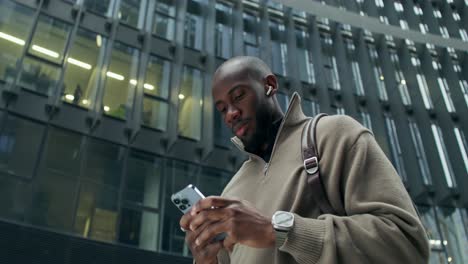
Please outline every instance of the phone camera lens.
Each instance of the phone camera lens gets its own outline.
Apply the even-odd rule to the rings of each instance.
[[[185,210],[186,208],[186,206],[185,205],[181,205],[178,207],[182,210]]]
[[[188,204],[188,200],[186,199],[182,199],[182,204]]]
[[[177,198],[176,197],[173,201],[176,205],[180,203],[180,200]]]

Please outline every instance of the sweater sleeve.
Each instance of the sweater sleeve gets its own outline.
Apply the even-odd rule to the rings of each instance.
[[[429,249],[424,229],[415,211],[411,200],[394,168],[378,145],[371,133],[363,129],[348,146],[342,146],[344,151],[334,153],[333,169],[330,173],[331,179],[323,179],[330,200],[333,206],[341,207],[345,212],[347,216],[339,216],[328,214],[320,215],[317,219],[305,218],[295,214],[295,224],[280,250],[289,253],[299,263],[421,263],[428,263]],[[322,173],[321,177],[330,176]]]

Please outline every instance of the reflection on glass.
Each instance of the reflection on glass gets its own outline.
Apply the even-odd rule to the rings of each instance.
[[[333,41],[331,38],[330,34],[326,33],[320,33],[322,48],[323,64],[325,71],[325,78],[328,88],[334,90],[341,90],[341,87],[336,59],[334,55],[333,46]]]
[[[397,132],[396,127],[394,120],[389,114],[385,114],[385,120],[387,135],[389,143],[391,150],[392,161],[398,172],[403,181],[407,181],[407,177],[406,172],[404,166],[404,161],[402,151],[400,146],[399,139]]]
[[[170,61],[154,56],[150,56],[148,64],[146,68],[146,76],[144,86],[144,90],[145,94],[148,94],[167,99],[169,95],[169,87],[170,77],[171,65]]]
[[[124,198],[127,202],[141,206],[157,209],[160,207],[159,202],[159,198],[161,191],[161,180],[163,172],[163,164],[162,160],[151,155],[136,151],[131,151],[128,159],[126,177],[126,183],[124,193]]]
[[[151,98],[152,97],[144,97],[143,100],[142,121],[144,125],[157,129],[164,131],[167,129],[168,119],[168,104],[167,102]]]
[[[53,65],[30,57],[26,57],[23,62],[22,71],[20,79],[19,84],[22,87],[48,96],[52,95],[54,89],[57,85],[60,75],[61,68]]]
[[[200,175],[197,186],[202,191],[205,196],[210,196],[214,195],[219,196],[222,192],[229,179],[229,174],[219,170],[220,169],[203,168]]]
[[[71,30],[71,26],[65,23],[53,18],[43,15],[42,14],[39,18],[37,27],[34,33],[31,45],[29,48],[29,53],[42,58],[46,60],[58,63],[62,61],[64,55],[64,51],[68,37],[69,33]]]
[[[257,27],[259,19],[259,18],[258,14],[252,14],[248,12],[244,12],[243,14],[244,30],[243,34],[244,36],[244,53],[245,55],[258,57],[259,55],[259,41],[257,31]]]
[[[320,113],[320,106],[317,102],[317,100],[313,100],[306,99],[302,100],[302,106],[304,114],[310,117],[316,116],[316,115]]]
[[[444,141],[442,132],[439,126],[433,123],[434,124],[431,124],[432,133],[435,140],[437,149],[438,151],[438,155],[440,159],[447,185],[447,186],[451,188],[456,186],[456,182],[454,177],[454,173],[452,167]]]
[[[117,208],[118,194],[120,187],[120,182],[122,171],[122,167],[125,154],[125,149],[117,145],[94,139],[89,139],[88,145],[86,151],[86,165],[83,170],[77,210],[75,220],[74,230],[82,236],[99,240],[110,241],[115,241],[116,237],[117,223]]]
[[[29,213],[31,186],[30,182],[27,182],[18,178],[12,177],[3,172],[0,172],[0,217],[6,219],[19,221],[23,221]]]
[[[103,102],[104,113],[121,119],[126,119],[132,106],[139,60],[139,50],[121,43],[116,42],[114,45],[111,57],[109,68],[106,74],[105,92]]]
[[[418,165],[421,173],[423,177],[423,181],[425,185],[432,185],[432,180],[427,159],[425,152],[424,146],[422,141],[420,132],[418,126],[414,121],[415,120],[409,119],[409,125],[412,138],[412,141],[415,148],[418,161]]]
[[[155,11],[155,17],[153,29],[153,33],[159,36],[169,40],[174,40],[175,24],[176,9],[172,0],[158,0],[156,4]]]
[[[443,243],[447,251],[448,257],[451,263],[468,263],[468,243],[466,231],[464,229],[464,225],[460,209],[456,208],[452,208],[438,207],[438,215],[440,219],[440,226],[442,234],[444,239]]]
[[[11,82],[14,80],[16,73],[16,63],[21,55],[29,32],[32,26],[32,21],[34,14],[34,10],[15,3],[12,1],[0,1],[0,76],[0,80],[3,80]]]
[[[123,208],[121,212],[120,223],[119,230],[120,228],[119,237],[119,242],[130,245],[136,246],[139,248],[147,250],[156,251],[158,250],[159,226],[159,214],[147,211],[139,211],[131,209]]]
[[[195,49],[199,50],[202,48],[203,34],[204,36],[203,23],[204,19],[199,15],[197,14],[187,13],[186,16],[185,20],[184,35],[184,42],[185,46]]]
[[[14,175],[28,178],[32,177],[33,172],[44,130],[43,126],[37,123],[31,122],[8,114],[6,121],[4,130],[0,133],[0,171],[6,174]]]
[[[285,76],[287,75],[287,48],[285,32],[285,28],[284,24],[280,24],[279,22],[270,20],[269,24],[271,35],[272,69],[275,73]]]
[[[94,99],[100,76],[100,70],[102,67],[107,39],[93,32],[85,30],[80,28],[77,33],[75,40],[71,47],[69,57],[67,61],[68,64],[64,76],[64,90],[62,99],[70,103],[77,104],[87,108],[89,108]]]
[[[183,77],[181,85],[180,94],[178,95],[179,101],[179,113],[178,124],[179,134],[182,136],[197,140],[201,139],[202,110],[203,102],[203,87],[202,73],[201,71],[191,67],[185,66],[183,72]]]
[[[88,10],[98,14],[110,17],[111,15],[112,9],[110,5],[111,2],[115,4],[115,1],[107,0],[84,0],[84,5],[86,8],[86,10]]]
[[[31,208],[31,223],[37,225],[49,227],[66,231],[72,231],[72,227],[74,210],[75,191],[77,187],[80,163],[80,155],[81,135],[55,128],[50,128],[48,138],[46,144],[46,151],[41,163],[37,177],[37,184],[35,187],[33,195],[33,205]]]
[[[218,110],[214,110],[214,135],[215,139],[214,140],[216,145],[224,147],[229,147],[231,143],[230,139],[233,135],[228,127],[224,122],[222,117],[219,111]]]
[[[376,49],[374,44],[368,43],[367,44],[367,49],[370,57],[370,61],[373,69],[373,74],[377,85],[379,98],[380,100],[387,101],[388,97],[384,79],[384,76],[381,68],[379,64],[379,57]]]
[[[396,84],[400,93],[400,96],[404,105],[411,105],[411,97],[410,97],[406,81],[402,71],[400,67],[400,63],[398,57],[398,56],[395,50],[391,49],[390,52],[391,60],[394,67],[395,72]]]
[[[443,245],[443,241],[441,236],[438,230],[438,225],[433,208],[428,206],[418,206],[418,210],[420,213],[422,223],[426,231],[427,235],[429,239],[429,243],[431,251],[430,254],[430,259],[429,264],[446,264],[446,258],[444,252]]]
[[[308,49],[308,45],[307,44],[309,40],[309,35],[306,28],[296,28],[297,57],[297,60],[299,63],[300,79],[305,82],[315,84],[315,79],[314,66],[311,54]]]
[[[121,0],[120,10],[119,11],[118,16],[121,22],[126,24],[137,28],[141,28],[143,27],[144,19],[146,11],[147,10],[143,9],[144,5],[141,4],[141,1],[137,0]]]
[[[232,7],[226,4],[222,3],[216,3],[216,18],[215,39],[216,43],[215,44],[215,54],[220,57],[225,58],[230,58],[232,55],[232,38],[233,30],[231,25],[231,21]]]

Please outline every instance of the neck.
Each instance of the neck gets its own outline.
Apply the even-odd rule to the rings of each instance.
[[[255,154],[261,157],[267,162],[270,160],[275,141],[276,138],[282,121],[284,117],[284,114],[280,111],[276,112],[272,115],[272,121],[267,131],[267,134],[265,142],[263,145],[262,144],[256,152],[255,150]]]

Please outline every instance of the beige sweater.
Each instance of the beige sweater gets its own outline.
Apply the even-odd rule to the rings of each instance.
[[[217,256],[220,263],[252,264],[293,263],[380,263],[428,263],[429,249],[424,229],[418,218],[408,194],[394,168],[376,142],[371,132],[350,117],[337,115],[322,118],[317,127],[317,137],[321,174],[329,200],[334,209],[345,217],[328,214],[321,214],[308,189],[301,156],[301,133],[306,121],[306,116],[302,113],[299,96],[295,93],[279,130],[270,163],[265,163],[260,157],[250,154],[248,159],[228,184],[221,196],[246,200],[269,218],[278,210],[293,212],[295,216],[295,223],[285,242],[280,248],[256,249],[237,244],[229,256],[225,250]],[[233,137],[233,142],[243,151],[243,146],[239,139]]]

